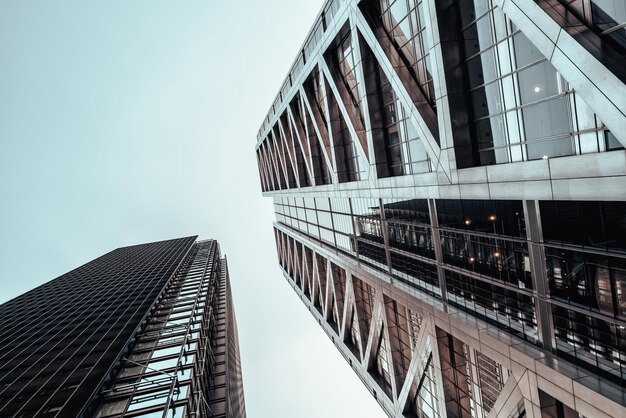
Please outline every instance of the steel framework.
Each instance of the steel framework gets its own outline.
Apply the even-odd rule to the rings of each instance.
[[[258,133],[256,151],[263,194],[273,198],[276,214],[275,235],[281,267],[290,284],[389,416],[463,417],[626,416],[626,151],[625,16],[618,2],[517,0],[330,0],[325,3]]]

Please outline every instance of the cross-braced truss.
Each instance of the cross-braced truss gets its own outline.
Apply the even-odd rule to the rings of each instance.
[[[545,416],[540,413],[551,403],[567,411],[571,409],[550,395],[550,387],[536,384],[543,379],[539,372],[522,367],[502,352],[502,341],[466,327],[441,312],[437,313],[425,303],[400,294],[367,273],[358,274],[355,267],[333,259],[322,248],[313,249],[288,232],[275,228],[278,257],[285,276],[302,300],[389,415],[401,417],[477,417],[481,418],[502,417]]]
[[[276,211],[276,237],[281,265],[298,294],[390,415],[428,417],[626,416],[626,220],[626,16],[621,3],[593,0],[327,0],[258,133],[256,148],[262,192],[273,198]]]

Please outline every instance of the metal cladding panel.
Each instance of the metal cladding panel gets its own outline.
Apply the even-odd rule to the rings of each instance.
[[[228,317],[227,322],[227,338],[228,364],[226,372],[228,384],[229,416],[234,417],[246,418],[246,413],[243,386],[242,369],[241,364],[237,324],[229,277],[226,263],[224,263],[223,276],[226,287],[226,313]]]

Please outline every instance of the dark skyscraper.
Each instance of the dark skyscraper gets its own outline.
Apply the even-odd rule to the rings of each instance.
[[[258,131],[256,149],[262,191],[273,200],[276,215],[275,232],[279,261],[288,282],[386,412],[392,417],[513,417],[626,417],[626,92],[626,11],[624,0],[326,0]]]
[[[245,410],[236,324],[226,262],[220,255],[219,244],[214,240],[196,241],[196,236],[121,248],[98,258],[0,306],[0,417],[70,417],[74,416],[121,417],[245,417]]]

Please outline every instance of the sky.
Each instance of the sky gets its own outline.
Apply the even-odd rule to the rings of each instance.
[[[321,0],[209,1],[32,1],[2,0],[0,10],[0,304],[117,247],[191,235],[217,239],[228,258],[238,323],[248,417],[383,417],[382,410],[287,283],[278,266],[272,230],[272,200],[261,196],[254,147],[258,130],[321,6]]]

